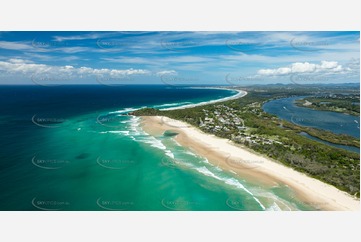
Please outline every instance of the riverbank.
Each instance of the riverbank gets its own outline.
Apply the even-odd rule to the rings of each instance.
[[[213,135],[207,134],[183,122],[165,117],[157,116],[150,116],[148,117],[142,117],[143,122],[142,127],[148,133],[154,135],[162,134],[165,130],[169,130],[179,133],[175,138],[178,143],[191,149],[198,154],[205,157],[214,164],[239,176],[248,180],[260,182],[265,186],[270,187],[279,184],[285,184],[292,188],[297,195],[297,199],[318,209],[325,210],[337,210],[355,211],[359,210],[359,201],[345,192],[341,191],[334,187],[296,171],[264,156],[256,153],[246,148],[235,144],[226,139],[219,138]]]

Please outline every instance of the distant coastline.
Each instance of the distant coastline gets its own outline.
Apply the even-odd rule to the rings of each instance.
[[[188,104],[176,107],[158,109],[162,111],[174,110],[190,108],[200,106],[222,102],[240,98],[246,96],[248,93],[246,91],[242,90],[234,89],[219,87],[192,87],[190,88],[196,89],[200,88],[201,89],[215,89],[232,91],[236,91],[238,93],[232,96],[219,99],[212,100],[210,101],[202,102],[194,104]]]

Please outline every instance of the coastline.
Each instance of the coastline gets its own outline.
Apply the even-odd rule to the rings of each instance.
[[[251,181],[262,183],[262,185],[271,187],[278,184],[284,184],[290,187],[295,191],[298,200],[321,210],[332,211],[360,211],[360,202],[347,193],[337,189],[331,185],[322,182],[275,161],[240,145],[234,143],[226,139],[220,138],[210,134],[207,134],[200,130],[184,122],[161,116],[142,116],[142,127],[144,131],[152,135],[162,135],[165,130],[169,130],[179,133],[174,139],[181,145],[189,148],[198,154],[205,157],[212,163],[239,176]]]
[[[235,89],[221,88],[213,88],[209,87],[203,89],[219,89],[223,90],[236,91],[237,93],[237,94],[227,97],[213,100],[209,101],[202,102],[194,104],[189,104],[176,107],[166,108],[160,109],[158,110],[164,111],[169,110],[173,110],[189,108],[211,104],[227,101],[240,98],[245,96],[249,93],[245,92],[247,91]]]

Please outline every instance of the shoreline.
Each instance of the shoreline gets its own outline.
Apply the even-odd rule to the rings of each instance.
[[[197,128],[184,122],[172,119],[162,116],[142,116],[142,127],[144,131],[152,135],[162,135],[165,130],[170,130],[179,133],[174,139],[181,145],[189,148],[198,154],[207,158],[211,163],[250,181],[261,183],[266,187],[270,187],[280,184],[284,184],[290,187],[296,194],[299,201],[321,210],[332,211],[360,211],[360,204],[359,200],[344,192],[330,185],[297,171],[261,154],[258,154],[250,149],[234,143],[234,142],[209,134],[205,133]]]
[[[209,87],[207,88],[200,88],[203,89],[218,89],[223,90],[236,91],[237,93],[237,94],[227,97],[213,100],[209,101],[199,102],[201,103],[183,105],[178,107],[174,107],[168,108],[158,109],[161,111],[174,110],[190,108],[211,104],[227,101],[240,98],[245,96],[249,93],[245,92],[247,91],[235,89],[224,88],[218,87],[220,88],[213,88]]]

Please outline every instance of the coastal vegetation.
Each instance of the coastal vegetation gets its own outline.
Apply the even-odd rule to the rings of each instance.
[[[335,95],[317,96],[304,98],[296,101],[296,105],[303,107],[310,108],[315,110],[328,111],[338,112],[352,115],[359,116],[360,114],[360,95],[353,95],[333,94]]]
[[[310,139],[301,135],[302,131],[320,139],[337,144],[360,147],[359,139],[346,135],[337,135],[331,132],[319,129],[299,126],[293,123],[282,120],[275,116],[264,112],[261,106],[266,102],[273,99],[298,95],[309,95],[313,92],[298,89],[285,91],[280,88],[268,88],[266,92],[259,88],[247,88],[248,95],[238,99],[185,109],[169,110],[160,110],[149,108],[138,110],[130,114],[141,116],[151,116],[158,115],[184,121],[199,128],[205,132],[230,140],[276,160],[292,168],[332,185],[357,197],[360,197],[360,157],[358,153],[353,152],[330,146]]]

